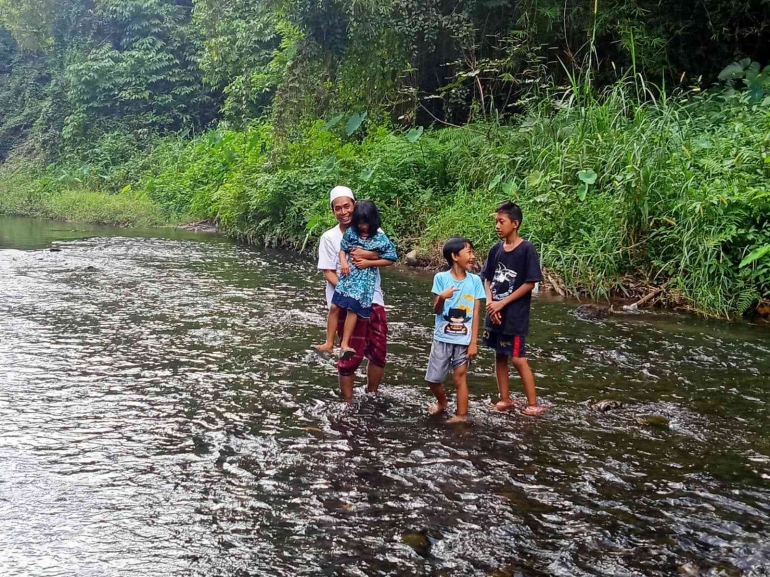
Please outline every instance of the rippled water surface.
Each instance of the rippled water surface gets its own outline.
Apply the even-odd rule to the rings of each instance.
[[[424,414],[430,399],[422,378],[430,343],[429,276],[395,271],[384,275],[391,334],[390,361],[379,398],[357,391],[353,406],[339,404],[334,366],[307,351],[308,343],[321,337],[324,320],[322,286],[311,262],[291,253],[252,250],[213,236],[76,228],[67,224],[0,218],[0,575],[170,575],[770,575],[770,330],[766,327],[703,320],[661,313],[611,318],[601,323],[582,321],[569,314],[574,304],[536,297],[528,348],[542,400],[551,407],[542,419],[496,413],[487,406],[496,393],[491,356],[484,352],[470,373],[472,423],[454,428]],[[606,414],[590,410],[589,400],[621,399],[627,407]]]

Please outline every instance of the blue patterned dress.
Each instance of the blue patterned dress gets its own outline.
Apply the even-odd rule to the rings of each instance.
[[[342,308],[353,311],[362,318],[368,318],[371,311],[377,276],[377,267],[372,267],[360,269],[354,265],[350,256],[351,249],[356,248],[377,252],[381,259],[396,261],[397,255],[395,247],[391,240],[381,231],[368,238],[364,239],[359,236],[352,226],[345,231],[339,249],[347,253],[347,260],[350,267],[350,274],[340,276],[332,299],[332,303]]]

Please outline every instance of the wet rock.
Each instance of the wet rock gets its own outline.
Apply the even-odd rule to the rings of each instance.
[[[90,265],[82,269],[86,272],[96,272],[99,270],[95,267]]]
[[[416,267],[420,265],[419,264],[418,251],[415,249],[406,254],[405,259],[406,265]]]
[[[50,247],[49,250],[51,252],[61,252],[62,250],[61,248],[57,247]]]
[[[698,577],[700,574],[700,570],[696,564],[690,563],[685,563],[678,568],[678,573],[683,576],[688,577]]]
[[[616,400],[607,399],[604,399],[594,402],[589,405],[592,410],[599,412],[606,412],[621,409],[624,407],[624,403],[620,401]]]
[[[669,430],[669,420],[663,416],[655,415],[643,415],[636,418],[636,422],[641,425],[643,425],[663,430]]]
[[[603,307],[591,304],[585,304],[577,307],[574,312],[575,316],[582,319],[589,320],[595,320],[604,318],[610,315],[610,309],[607,307]]]
[[[424,530],[417,532],[406,532],[401,535],[401,542],[412,548],[415,552],[424,557],[428,557],[432,546],[435,542],[443,538],[442,534],[428,530]]]

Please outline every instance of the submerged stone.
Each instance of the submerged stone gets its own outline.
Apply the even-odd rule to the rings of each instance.
[[[418,555],[425,557],[429,556],[432,545],[444,537],[440,533],[430,530],[424,530],[417,532],[413,531],[403,533],[401,536],[401,541],[413,549]]]
[[[590,405],[590,408],[595,411],[601,412],[605,412],[620,409],[624,407],[624,403],[620,401],[616,400],[606,399],[602,399],[602,400],[595,402]]]
[[[669,430],[669,420],[663,416],[655,415],[645,415],[639,416],[636,420],[639,424],[656,428],[664,430]]]
[[[593,320],[604,318],[610,315],[610,308],[589,304],[577,306],[574,312],[575,316],[582,319]]]

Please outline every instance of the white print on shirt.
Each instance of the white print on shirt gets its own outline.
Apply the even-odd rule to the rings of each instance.
[[[502,300],[513,293],[513,287],[514,281],[517,276],[517,272],[509,269],[502,263],[498,263],[491,285],[494,300],[498,301]]]

